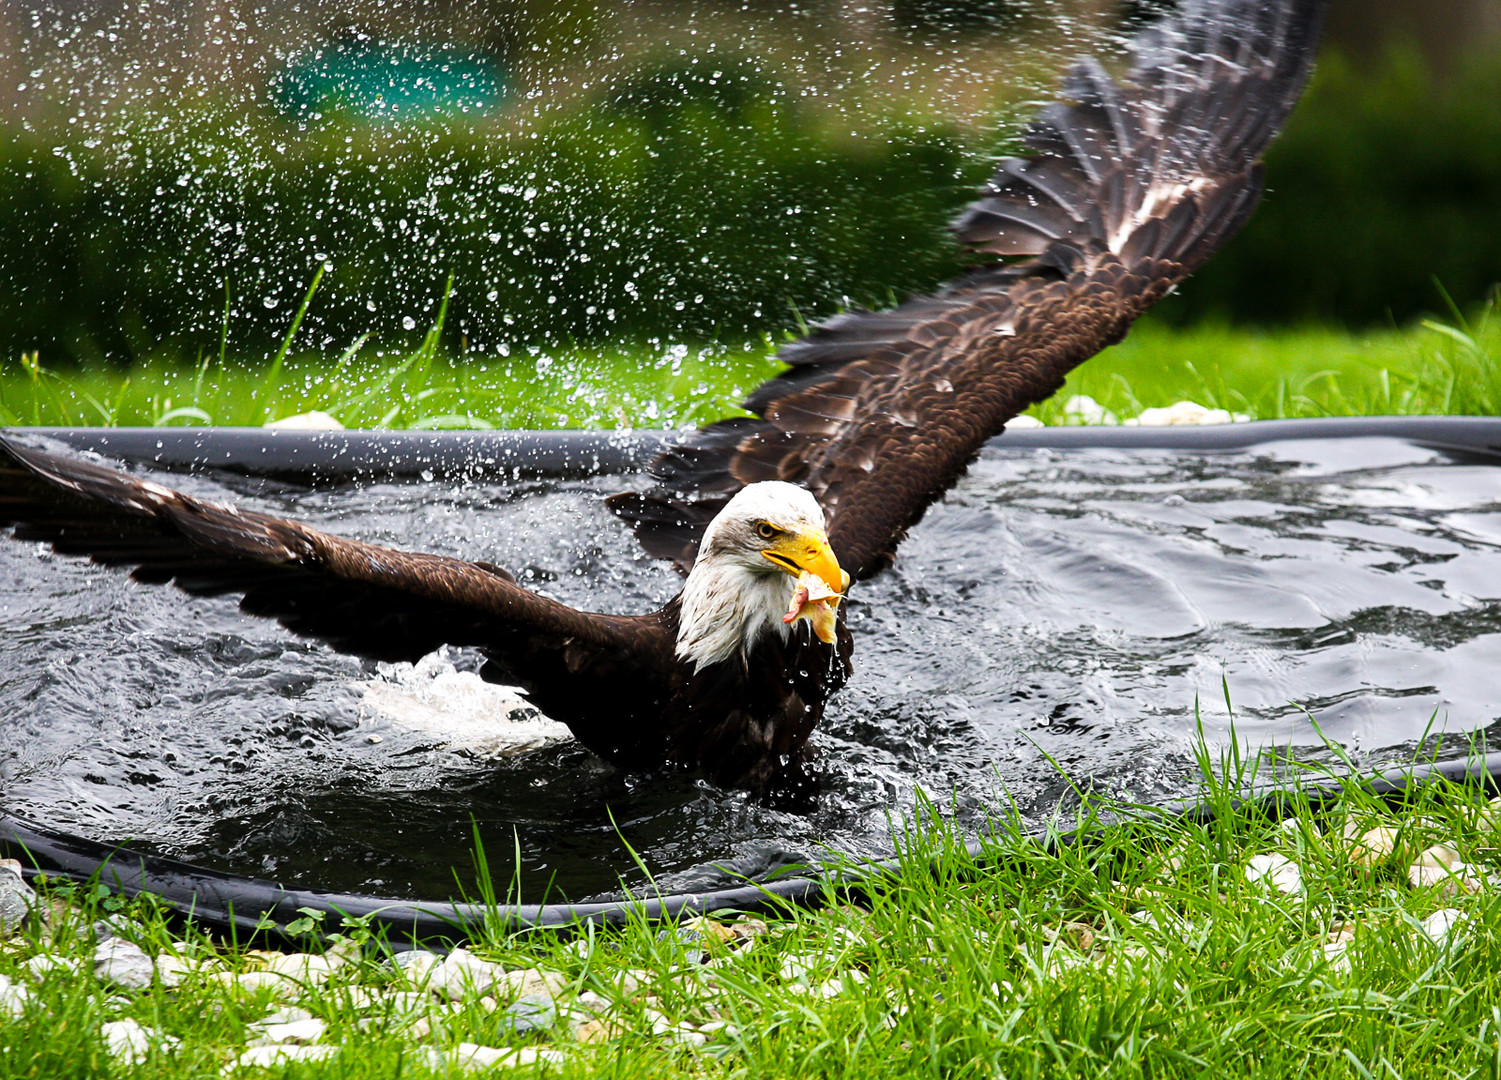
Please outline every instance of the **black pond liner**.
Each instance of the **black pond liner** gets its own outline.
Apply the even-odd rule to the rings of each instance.
[[[589,924],[618,924],[729,910],[752,912],[819,905],[896,871],[897,859],[808,868],[810,873],[709,892],[640,897],[608,903],[498,906],[449,900],[421,902],[308,890],[290,890],[269,881],[228,874],[48,830],[47,826],[0,813],[0,849],[22,861],[27,873],[104,883],[126,894],[153,893],[177,913],[243,941],[265,933],[266,919],[285,926],[306,907],[327,913],[325,929],[336,929],[342,917],[362,917],[393,946],[465,940],[487,925],[575,930]],[[661,432],[341,432],[252,429],[37,429],[27,431],[118,459],[182,470],[215,469],[312,485],[444,477],[564,477],[640,470],[668,437]],[[1226,452],[1275,441],[1380,437],[1400,439],[1457,457],[1501,463],[1501,417],[1384,417],[1269,421],[1202,427],[1089,427],[1026,429],[1006,434],[997,443],[1007,448],[1087,449],[1100,447]],[[1441,781],[1501,788],[1501,753],[1381,771],[1359,782],[1377,796],[1395,797],[1414,787]],[[1280,813],[1292,799],[1318,806],[1339,796],[1342,784],[1332,777],[1259,794],[1253,800],[1269,813]],[[1177,803],[1157,808],[1157,813],[1203,821],[1215,813],[1206,803]],[[978,839],[966,844],[971,857],[982,857],[994,841]],[[1087,832],[1053,837],[1060,844],[1088,842]]]

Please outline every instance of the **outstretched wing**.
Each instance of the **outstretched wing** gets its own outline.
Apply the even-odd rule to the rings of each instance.
[[[172,581],[193,595],[242,594],[240,606],[247,613],[274,618],[293,632],[327,641],[336,649],[374,659],[414,661],[442,644],[474,645],[505,653],[551,642],[607,650],[627,650],[648,634],[649,619],[599,615],[578,611],[524,589],[505,570],[487,564],[406,552],[333,536],[293,521],[189,497],[153,483],[78,460],[29,449],[0,437],[0,527],[14,525],[17,538],[49,542],[59,553],[89,555],[98,563],[132,566],[136,580],[156,584]]]
[[[843,567],[863,578],[888,565],[901,538],[1010,418],[1058,390],[1071,368],[1122,337],[1136,318],[1197,268],[1248,220],[1263,187],[1259,157],[1290,112],[1306,80],[1322,17],[1323,0],[1184,0],[1181,9],[1134,40],[1135,61],[1126,81],[1117,84],[1093,58],[1074,63],[1055,102],[1024,133],[1032,157],[1003,159],[986,190],[953,224],[959,241],[980,253],[1023,260],[976,269],[939,292],[881,312],[856,311],[833,318],[778,354],[791,368],[758,388],[743,406],[754,415],[709,426],[664,453],[653,466],[657,489],[613,497],[611,508],[631,522],[647,551],[689,568],[705,524],[740,486],[770,478],[809,487],[828,515],[830,539]]]

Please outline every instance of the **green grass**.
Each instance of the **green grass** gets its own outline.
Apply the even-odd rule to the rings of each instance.
[[[1076,369],[1062,392],[1032,411],[1046,423],[1064,423],[1062,405],[1073,394],[1087,394],[1123,419],[1183,399],[1260,419],[1354,415],[1501,415],[1501,312],[1493,300],[1468,318],[1456,309],[1447,320],[1428,319],[1406,329],[1353,334],[1326,327],[1259,331],[1208,325],[1176,330],[1149,322],[1135,329],[1124,342]]]
[[[255,363],[230,359],[226,343],[187,368],[174,362],[148,362],[127,370],[104,367],[50,371],[31,354],[0,368],[0,425],[251,425],[315,409],[329,412],[349,428],[555,428],[670,427],[696,425],[731,413],[749,389],[776,372],[775,344],[598,346],[558,349],[519,347],[508,355],[452,356],[439,347],[439,326],[409,355],[393,355],[357,340],[338,357],[294,351],[296,321],[275,357]],[[1063,403],[1074,394],[1087,394],[1122,418],[1184,399],[1261,419],[1306,416],[1398,414],[1501,414],[1501,313],[1493,300],[1467,319],[1460,311],[1407,328],[1355,334],[1320,327],[1254,332],[1210,324],[1180,330],[1147,320],[1122,343],[1076,369],[1062,393],[1032,411],[1046,423],[1064,423]]]
[[[1132,820],[1100,830],[1093,844],[1054,850],[1001,829],[977,862],[929,806],[924,825],[907,835],[897,874],[854,903],[773,920],[769,931],[737,951],[708,940],[709,967],[689,963],[680,938],[643,922],[570,944],[550,935],[497,935],[473,947],[509,965],[560,972],[575,992],[589,990],[617,1003],[618,1038],[582,1045],[563,1035],[550,1043],[567,1056],[547,1074],[565,1077],[1040,1077],[1494,1077],[1501,1057],[1501,892],[1490,882],[1501,863],[1495,808],[1473,789],[1428,786],[1392,807],[1350,784],[1333,807],[1300,808],[1288,826],[1232,801],[1247,776],[1232,779],[1208,786],[1220,816],[1200,825],[1106,806]],[[239,996],[208,980],[121,994],[98,983],[86,973],[56,972],[39,982],[23,1015],[0,1023],[0,1076],[52,1077],[109,1075],[212,1077],[244,1047],[248,1026],[273,1006],[268,990]],[[404,1034],[409,1023],[359,1011],[350,988],[393,989],[398,979],[373,953],[305,995],[301,1005],[330,1024],[325,1040],[343,1047],[331,1062],[298,1066],[287,1075],[343,1077],[428,1076],[416,1048],[468,1041],[495,1046],[539,1045],[538,1035],[507,1035],[483,1007],[466,1003],[419,1040]],[[1472,893],[1409,888],[1399,862],[1371,874],[1352,867],[1345,822],[1393,826],[1406,856],[1437,840],[1454,844],[1485,883]],[[122,915],[120,899],[74,889],[79,908],[47,927],[37,920],[0,949],[0,973],[24,982],[24,959],[42,949],[86,960],[90,919]],[[132,1069],[108,1064],[99,1035],[101,1022],[129,1016],[181,1040],[180,1048]],[[650,1008],[672,1023],[705,1021],[712,1006],[735,1028],[696,1053],[650,1033]],[[1250,857],[1281,852],[1301,865],[1305,891],[1284,896],[1246,878]],[[152,903],[134,902],[123,913],[148,952],[163,948],[175,934]],[[191,935],[183,951],[203,961],[250,969],[258,957]],[[1437,946],[1418,930],[1418,921],[1444,907],[1464,914],[1463,932]],[[1354,926],[1346,970],[1324,953],[1326,937],[1340,923]],[[627,971],[642,981],[639,990],[622,989]]]

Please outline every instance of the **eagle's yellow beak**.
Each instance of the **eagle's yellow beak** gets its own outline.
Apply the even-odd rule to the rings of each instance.
[[[763,556],[786,573],[798,578],[784,622],[790,624],[805,618],[809,621],[817,637],[827,645],[836,642],[837,606],[850,580],[849,575],[841,569],[826,537],[820,532],[787,535],[770,548],[762,551]]]

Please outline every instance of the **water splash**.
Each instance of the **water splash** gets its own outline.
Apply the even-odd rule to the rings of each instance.
[[[0,16],[0,152],[14,181],[0,195],[0,350],[90,359],[215,349],[228,286],[230,335],[243,351],[269,350],[317,267],[333,268],[298,347],[337,351],[365,332],[396,346],[429,324],[449,273],[457,277],[449,343],[484,354],[521,342],[657,335],[684,341],[775,332],[851,299],[874,302],[941,280],[954,260],[928,241],[976,180],[1019,103],[1042,96],[1067,58],[1107,43],[1115,18],[1087,0],[1013,0],[947,5],[957,11],[1006,10],[1006,19],[946,22],[932,5],[807,8],[793,3],[731,10],[721,5],[528,5],[500,18],[452,5],[377,4],[350,18],[327,6],[280,2],[138,0],[128,5],[13,5]]]

